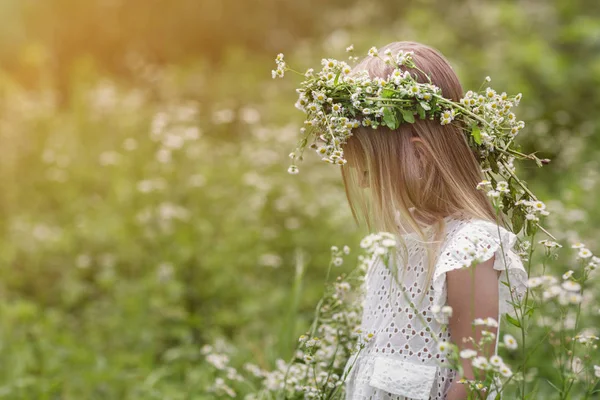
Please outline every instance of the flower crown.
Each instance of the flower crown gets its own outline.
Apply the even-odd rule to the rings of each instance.
[[[384,58],[379,55],[377,48],[373,47],[368,51],[368,56],[381,59],[384,63],[395,68],[387,79],[371,78],[366,70],[353,73],[352,67],[345,62],[333,59],[322,59],[322,71],[316,72],[311,67],[303,74],[288,67],[282,54],[277,54],[276,61],[277,68],[271,72],[273,78],[283,78],[287,70],[304,76],[304,80],[296,90],[299,96],[295,106],[307,115],[301,130],[302,136],[295,150],[289,155],[293,162],[288,171],[291,175],[299,172],[296,160],[302,160],[304,149],[308,146],[315,149],[324,162],[340,165],[346,164],[342,146],[352,134],[352,130],[362,126],[376,128],[383,126],[395,131],[402,123],[415,123],[416,119],[439,120],[441,125],[455,123],[463,129],[469,145],[474,151],[487,178],[478,185],[478,189],[484,190],[505,213],[513,207],[513,228],[517,233],[525,224],[525,220],[532,222],[527,225],[528,233],[539,220],[536,214],[548,215],[545,207],[516,175],[513,163],[515,158],[534,160],[538,166],[549,163],[548,159],[541,160],[533,154],[523,154],[512,141],[525,126],[511,110],[520,103],[522,95],[509,96],[504,92],[500,93],[489,87],[483,89],[484,83],[478,91],[467,91],[463,98],[456,102],[442,96],[441,89],[433,84],[430,77],[415,65],[412,51],[399,51],[395,56],[389,48],[384,53]],[[418,71],[427,78],[428,83],[420,83],[410,70]],[[491,173],[499,175],[506,180],[497,180]],[[486,77],[485,82],[491,82],[490,78]],[[346,51],[354,50],[351,45]],[[349,57],[355,61],[358,57]]]

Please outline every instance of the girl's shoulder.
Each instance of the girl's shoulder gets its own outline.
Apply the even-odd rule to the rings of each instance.
[[[501,272],[500,277],[500,295],[503,300],[510,300],[510,290],[517,294],[524,293],[526,289],[527,274],[522,261],[515,246],[518,239],[514,233],[494,222],[475,218],[454,218],[447,222],[447,228],[445,238],[441,245],[433,276],[434,304],[443,306],[446,299],[446,273],[456,269],[473,267],[494,257],[493,268]],[[506,312],[507,308],[505,302],[501,300],[501,312]],[[503,282],[510,282],[510,289]]]

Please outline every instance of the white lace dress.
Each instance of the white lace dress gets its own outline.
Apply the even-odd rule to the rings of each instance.
[[[437,321],[430,309],[434,304],[441,307],[446,304],[446,272],[469,265],[476,256],[482,262],[496,254],[494,269],[502,271],[499,278],[500,314],[507,312],[511,306],[506,302],[511,299],[510,289],[500,282],[510,279],[513,295],[521,296],[526,287],[527,275],[520,258],[515,251],[516,235],[492,222],[476,219],[450,216],[445,218],[446,226],[432,281],[420,303],[427,275],[425,246],[414,233],[403,236],[408,250],[408,264],[403,277],[401,265],[398,274],[398,284],[383,263],[379,261],[370,266],[365,277],[366,291],[361,327],[363,333],[371,332],[375,335],[358,355],[349,360],[346,368],[351,368],[346,384],[346,399],[361,400],[445,399],[447,392],[455,377],[455,371],[446,367],[447,359],[438,351],[436,339],[450,341],[451,335],[447,326],[447,318],[437,314]],[[433,238],[433,230],[430,226],[425,231],[427,237]],[[417,316],[416,308],[422,319]]]

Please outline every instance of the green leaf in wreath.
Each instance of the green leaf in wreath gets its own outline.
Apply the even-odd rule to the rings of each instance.
[[[426,102],[423,101],[418,104],[423,108],[423,109],[427,111],[431,110],[431,106]]]
[[[479,145],[481,145],[482,144],[481,133],[480,129],[478,125],[474,124],[472,127],[471,134],[475,142]]]
[[[415,122],[414,116],[411,110],[405,110],[401,109],[400,111],[405,121],[411,123],[411,124]]]
[[[398,128],[399,124],[400,124],[396,116],[395,110],[389,107],[385,107],[387,108],[384,108],[383,117],[383,121],[386,126],[390,129],[394,130]]]
[[[384,89],[382,92],[381,97],[384,98],[392,98],[394,95],[394,91],[389,89]]]
[[[334,86],[338,84],[339,79],[341,72],[342,71],[339,71],[336,76],[334,80]]]
[[[425,119],[426,117],[425,109],[423,106],[423,104],[427,105],[428,104],[422,102],[416,105],[417,112],[419,116],[421,119]]]

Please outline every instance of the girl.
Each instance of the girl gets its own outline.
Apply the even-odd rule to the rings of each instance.
[[[498,334],[496,321],[509,310],[511,297],[524,292],[527,275],[515,250],[516,235],[509,231],[484,192],[477,188],[483,177],[481,168],[460,127],[453,123],[441,124],[439,120],[417,119],[414,123],[401,124],[393,130],[388,127],[357,127],[342,148],[348,163],[342,166],[342,174],[348,200],[354,216],[358,222],[360,213],[370,230],[397,232],[400,238],[399,256],[389,268],[380,261],[370,266],[366,276],[366,292],[361,328],[363,333],[372,333],[373,337],[359,354],[348,362],[349,374],[346,385],[346,399],[444,399],[453,400],[467,398],[467,388],[458,381],[456,371],[448,367],[444,343],[453,342],[462,350],[473,349],[467,338],[481,339],[482,329]],[[447,60],[436,50],[421,44],[409,42],[395,42],[378,50],[392,55],[411,51],[419,83],[429,82],[440,88],[445,98],[458,101],[463,97],[461,84]],[[353,68],[353,72],[367,71],[371,78],[388,79],[394,67],[377,57],[367,57]],[[461,360],[465,376],[471,380],[476,376],[470,356]],[[487,351],[488,357],[497,352],[498,336]],[[475,318],[481,325],[472,326]],[[509,281],[512,291],[503,283]],[[479,393],[483,397],[496,395]]]

